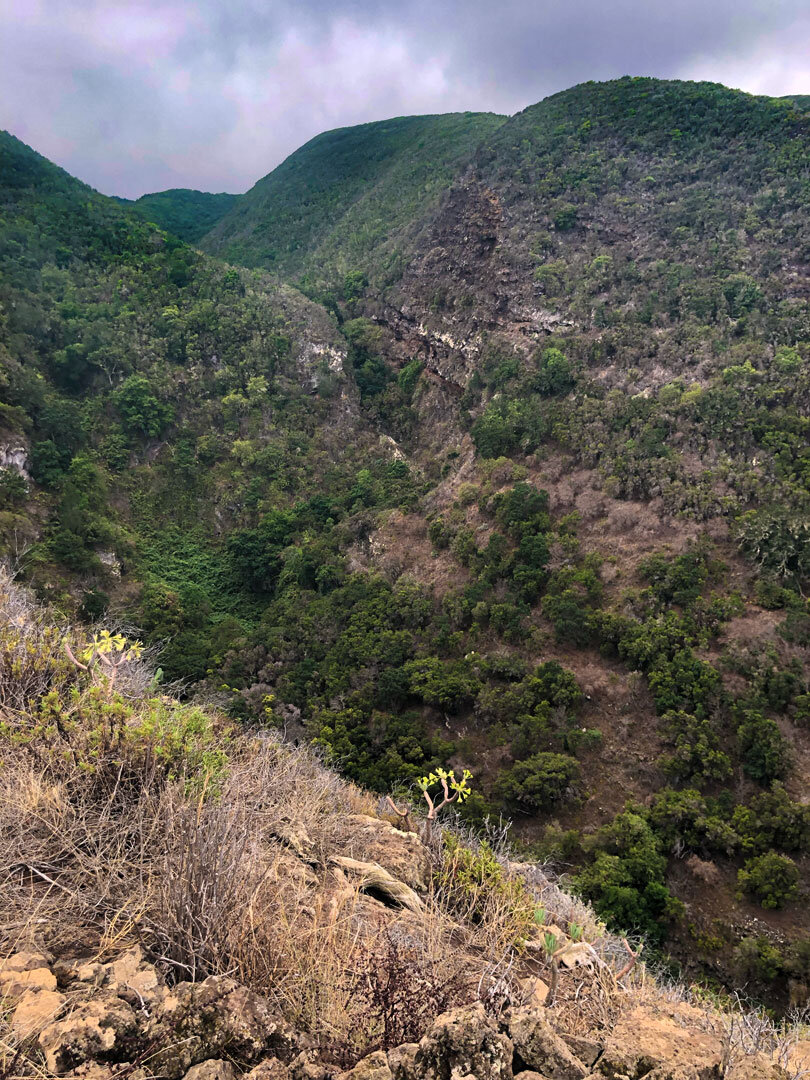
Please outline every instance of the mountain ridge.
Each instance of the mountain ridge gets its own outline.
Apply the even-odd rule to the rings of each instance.
[[[207,251],[241,261],[235,256],[243,252],[250,262],[300,274],[324,254],[319,250],[330,243],[328,230],[349,221],[351,227],[356,199],[363,203],[370,218],[362,227],[372,230],[371,246],[402,212],[398,204],[406,202],[410,211],[414,198],[438,192],[456,160],[463,156],[482,131],[503,121],[493,114],[455,113],[426,116],[403,117],[324,132],[312,139],[256,184],[203,241]],[[412,149],[422,150],[420,169],[408,176],[407,155]],[[250,220],[263,208],[278,220],[276,238],[269,223]],[[314,239],[306,232],[325,224],[328,236]],[[264,254],[252,250],[251,239],[259,232]],[[296,176],[301,175],[305,187],[298,189]]]

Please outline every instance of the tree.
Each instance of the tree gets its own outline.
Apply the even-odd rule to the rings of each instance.
[[[155,439],[173,418],[173,411],[169,405],[160,401],[157,397],[148,379],[141,375],[133,374],[123,382],[114,396],[114,400],[125,427],[133,434],[139,434]]]
[[[764,785],[784,776],[789,764],[789,752],[788,747],[775,722],[755,709],[743,709],[738,719],[737,734],[745,773],[753,779]]]
[[[554,346],[544,350],[540,358],[538,374],[534,377],[533,382],[539,393],[545,396],[551,396],[566,393],[574,386],[574,378],[571,364],[560,350]]]

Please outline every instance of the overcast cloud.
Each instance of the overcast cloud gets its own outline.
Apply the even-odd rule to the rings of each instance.
[[[242,192],[311,136],[329,128],[405,114],[473,109],[511,113],[580,81],[634,74],[710,79],[762,94],[810,93],[810,11],[805,0],[391,0],[43,0],[0,0],[0,125],[102,192],[130,196],[177,186]]]

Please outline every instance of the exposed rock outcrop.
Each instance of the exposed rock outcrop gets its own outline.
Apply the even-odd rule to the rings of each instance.
[[[714,1080],[723,1076],[724,1046],[720,1038],[704,1029],[703,1018],[696,1009],[682,1003],[676,1006],[655,1008],[643,1006],[633,1009],[622,1016],[609,1036],[599,1066],[599,1072],[610,1080],[622,1080],[626,1076],[654,1078],[660,1080]]]
[[[147,1028],[147,1037],[162,1047],[152,1059],[153,1067],[170,1080],[183,1076],[192,1066],[210,1058],[227,1057],[249,1066],[272,1053],[289,1057],[294,1047],[294,1035],[260,995],[224,976],[212,976],[200,983],[180,983],[165,996],[159,1012]]]
[[[14,1003],[8,1030],[18,1040],[36,1040],[45,1066],[44,1076],[84,1080],[108,1080],[120,1073],[130,1080],[147,1080],[154,1076],[171,1080],[642,1080],[787,1080],[789,1074],[774,1061],[773,1052],[747,1053],[729,1043],[725,1030],[700,1009],[647,995],[642,1002],[629,1000],[615,1022],[605,1030],[603,1020],[589,1034],[568,1032],[560,1025],[562,1014],[535,1001],[495,1014],[478,1001],[439,1014],[420,1041],[371,1052],[347,1070],[336,1066],[316,1035],[293,1031],[262,996],[222,975],[169,987],[138,945],[108,962],[50,962],[44,953],[20,952],[0,963],[0,977],[7,999]]]
[[[413,1060],[413,1071],[410,1075],[411,1080],[463,1080],[470,1078],[477,1080],[512,1080],[513,1045],[508,1037],[500,1031],[481,1003],[455,1009],[439,1016],[430,1030],[421,1041]]]
[[[100,1062],[124,1060],[129,1040],[137,1035],[137,1018],[131,1006],[114,996],[104,994],[76,1007],[66,1018],[48,1025],[40,1032],[38,1042],[44,1054],[46,1065],[52,1074],[63,1076],[75,1067],[90,1060]]]
[[[509,1021],[509,1032],[514,1044],[516,1062],[520,1063],[521,1069],[533,1070],[552,1080],[583,1080],[588,1070],[573,1054],[561,1037],[557,1035],[540,1010],[530,1006],[515,1011]]]

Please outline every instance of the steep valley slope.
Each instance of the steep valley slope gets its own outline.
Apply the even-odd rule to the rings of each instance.
[[[75,181],[8,136],[0,147],[0,342],[3,448],[0,524],[6,553],[36,590],[67,614],[134,625],[160,652],[163,677],[187,697],[214,701],[238,719],[315,740],[348,778],[379,792],[402,790],[440,765],[472,770],[474,791],[463,812],[481,830],[505,813],[528,858],[552,859],[612,927],[638,935],[700,977],[785,1007],[805,1001],[810,974],[808,774],[810,770],[808,443],[810,392],[808,117],[790,101],[756,98],[711,84],[629,79],[578,86],[508,118],[474,114],[404,119],[321,135],[236,201],[194,248]]]

